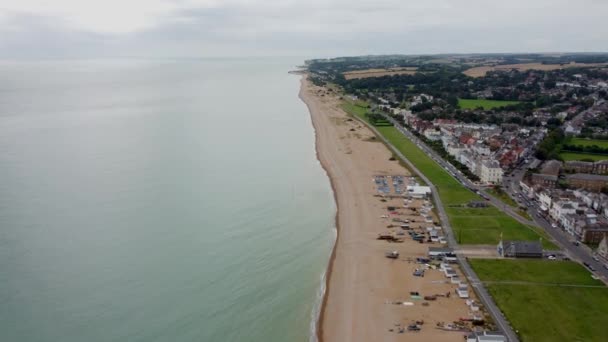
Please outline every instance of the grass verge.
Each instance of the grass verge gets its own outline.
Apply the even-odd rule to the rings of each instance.
[[[608,289],[598,281],[591,278],[590,273],[581,266],[572,262],[537,260],[494,260],[473,259],[469,261],[482,281],[486,281],[488,290],[518,333],[522,341],[548,342],[553,341],[605,341],[605,328],[608,324],[608,317],[605,313],[605,309],[608,305]],[[531,282],[518,284],[495,283],[501,281],[505,282],[512,281]],[[583,287],[585,286],[601,286],[599,287]]]

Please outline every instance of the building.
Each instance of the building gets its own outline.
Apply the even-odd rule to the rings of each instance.
[[[466,338],[466,342],[507,342],[507,338],[503,335],[499,333],[495,332],[487,332],[483,331],[485,332],[473,332],[469,334]]]
[[[604,223],[596,223],[594,224],[590,224],[583,227],[580,238],[581,241],[588,244],[600,244],[605,238],[606,234],[608,234],[608,224]]]
[[[593,162],[577,161],[566,161],[564,167],[564,168],[567,172],[580,173],[593,173],[594,164]]]
[[[484,183],[498,184],[502,181],[503,171],[498,162],[494,160],[486,160],[481,163],[480,177],[480,181]]]
[[[542,165],[540,173],[542,174],[558,176],[562,166],[562,162],[561,162],[557,160],[551,160],[547,161]]]
[[[532,185],[550,189],[555,188],[556,185],[558,180],[558,176],[552,175],[540,174],[536,173],[531,175],[530,180],[530,181]]]
[[[576,188],[580,188],[592,191],[599,192],[603,188],[608,186],[608,176],[590,174],[579,173],[567,176],[567,182],[570,187]]]
[[[428,254],[430,258],[439,258],[447,256],[453,256],[455,251],[451,248],[437,247],[429,247],[428,250]]]
[[[441,140],[442,135],[441,132],[433,128],[427,128],[423,133],[423,134],[428,140],[433,141],[437,141]]]
[[[603,175],[608,173],[608,160],[603,160],[595,162],[575,161],[569,161],[565,162],[564,169],[569,172],[576,173],[585,173],[598,174]]]
[[[413,198],[428,198],[431,194],[431,188],[427,186],[407,186],[407,195]]]
[[[553,203],[549,211],[549,215],[550,215],[552,219],[557,221],[567,215],[575,214],[578,207],[578,202],[565,200],[558,200]]]
[[[540,207],[541,211],[546,212],[551,208],[552,202],[552,198],[551,194],[547,191],[541,190],[543,191],[540,191],[538,196],[538,200],[540,203]]]
[[[597,249],[597,253],[604,258],[608,258],[608,234],[604,234],[604,236],[600,243],[599,244]]]
[[[543,258],[543,250],[540,241],[503,241],[502,238],[498,245],[497,250],[499,255],[503,257],[512,258]]]

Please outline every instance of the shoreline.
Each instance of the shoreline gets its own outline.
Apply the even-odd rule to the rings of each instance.
[[[336,182],[328,168],[327,162],[321,156],[320,150],[319,124],[316,119],[307,96],[308,94],[305,88],[307,81],[307,73],[301,74],[300,89],[298,96],[306,106],[310,116],[315,136],[315,150],[316,158],[320,163],[330,182],[330,186],[332,190],[334,201],[336,207],[335,218],[334,220],[335,224],[336,236],[328,262],[325,273],[325,289],[323,293],[319,309],[319,314],[317,318],[315,335],[317,342],[323,342],[323,325],[328,295],[330,288],[330,283],[336,255],[336,249],[341,235],[340,233],[339,206],[340,206],[337,195]]]
[[[401,341],[404,328],[413,322],[421,321],[430,324],[415,334],[405,332],[409,341],[457,341],[462,339],[462,334],[436,329],[435,325],[441,322],[449,322],[472,315],[464,300],[448,296],[456,287],[446,279],[441,271],[431,270],[424,277],[415,277],[411,273],[423,266],[411,261],[427,255],[428,243],[420,243],[409,238],[402,239],[402,243],[391,244],[377,240],[378,235],[388,231],[392,234],[405,235],[387,214],[387,208],[400,208],[389,214],[393,218],[411,219],[413,230],[425,230],[432,221],[440,221],[435,213],[429,213],[433,220],[421,220],[419,211],[431,205],[429,200],[418,199],[405,201],[402,196],[390,198],[380,197],[373,180],[376,175],[413,177],[412,173],[405,166],[394,160],[392,151],[377,138],[375,133],[363,123],[347,114],[340,106],[341,98],[331,90],[313,85],[306,75],[301,75],[299,97],[307,106],[315,134],[315,149],[317,158],[329,178],[336,206],[335,221],[336,236],[325,274],[325,289],[321,300],[314,334],[311,329],[311,341],[314,335],[318,342],[383,340],[388,341]],[[436,301],[413,303],[410,295],[419,291],[425,295],[440,296]],[[385,256],[388,250],[400,252],[399,260],[388,260]]]

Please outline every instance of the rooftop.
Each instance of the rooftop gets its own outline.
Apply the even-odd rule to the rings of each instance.
[[[519,254],[533,254],[542,253],[542,246],[540,241],[503,241],[503,246],[504,250],[512,253]]]
[[[607,181],[608,183],[608,176],[591,174],[579,173],[575,173],[577,174],[568,175],[567,178],[569,179],[588,180],[603,181]]]

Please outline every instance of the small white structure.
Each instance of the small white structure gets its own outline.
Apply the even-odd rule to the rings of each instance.
[[[505,336],[499,333],[489,332],[473,332],[467,336],[466,342],[507,342],[507,340]]]
[[[414,198],[420,198],[418,199],[427,198],[431,193],[431,188],[427,186],[407,186],[406,190],[408,195]]]
[[[467,288],[463,289],[460,288],[456,290],[457,295],[462,299],[467,299],[469,298],[469,294]]]

